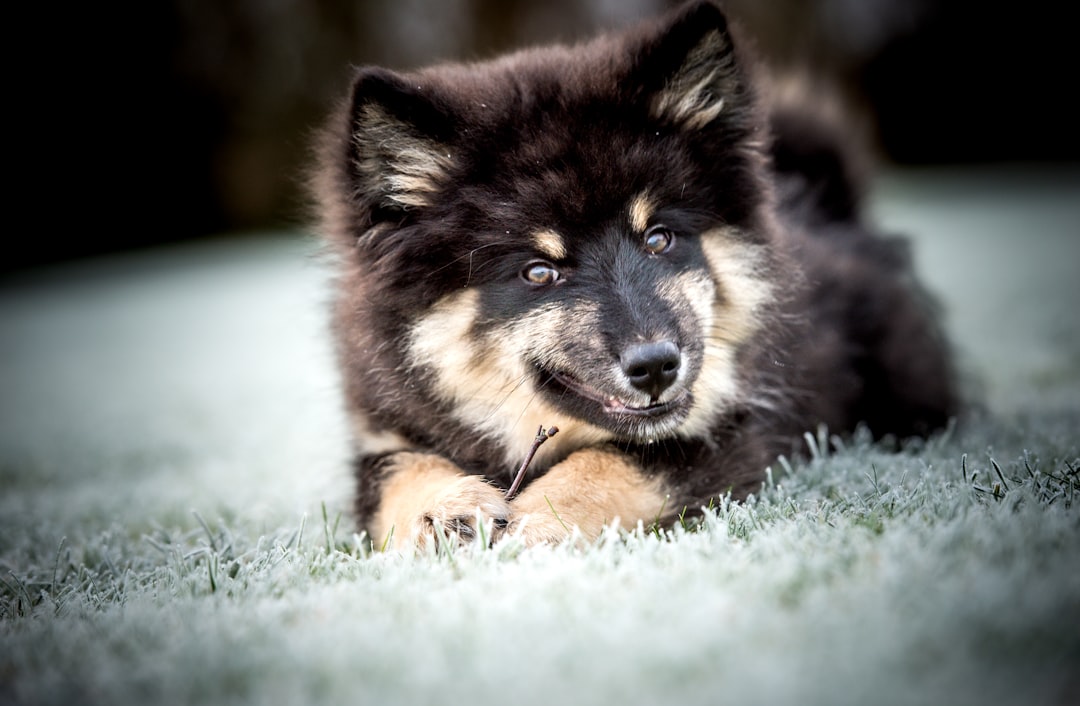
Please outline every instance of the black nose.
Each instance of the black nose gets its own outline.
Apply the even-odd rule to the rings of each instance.
[[[620,357],[620,364],[629,382],[636,388],[648,394],[653,401],[658,398],[662,392],[672,385],[677,378],[681,360],[680,350],[674,342],[665,340],[658,342],[630,345],[625,349]]]

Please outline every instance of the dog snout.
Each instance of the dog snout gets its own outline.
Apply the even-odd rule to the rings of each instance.
[[[620,363],[623,371],[631,385],[649,395],[651,399],[655,400],[676,381],[681,363],[681,353],[679,348],[673,341],[664,341],[636,344],[626,347],[620,356]]]

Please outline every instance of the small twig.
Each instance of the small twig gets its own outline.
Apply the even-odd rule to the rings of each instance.
[[[524,478],[525,474],[539,447],[548,439],[552,437],[558,432],[558,428],[553,426],[546,430],[541,425],[531,447],[524,460],[519,468],[509,489],[504,497],[506,501],[510,501],[517,492]]]

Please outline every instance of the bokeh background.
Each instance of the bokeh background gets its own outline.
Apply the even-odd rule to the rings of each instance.
[[[600,28],[620,26],[677,4],[671,0],[158,0],[146,2],[14,10],[9,29],[22,48],[9,53],[9,180],[14,186],[8,243],[0,272],[164,242],[296,227],[306,219],[301,177],[312,133],[334,99],[346,91],[352,66],[370,63],[406,68],[442,59],[478,59],[512,47],[554,40],[574,41]],[[771,63],[811,68],[837,81],[874,128],[871,135],[884,160],[898,165],[1076,162],[1080,157],[1074,102],[1076,53],[1065,3],[1043,0],[1008,3],[946,0],[729,0],[728,5]]]

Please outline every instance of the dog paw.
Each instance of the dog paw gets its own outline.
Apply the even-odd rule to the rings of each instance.
[[[585,449],[575,452],[528,485],[523,492],[511,501],[512,515],[506,532],[528,545],[561,543],[571,539],[587,543],[598,539],[606,528],[617,525],[633,527],[640,521],[647,523],[659,516],[668,501],[668,492],[659,478],[647,476],[634,461],[622,454],[604,449]]]
[[[414,524],[417,546],[423,546],[430,542],[438,549],[470,544],[480,538],[491,544],[507,527],[510,510],[503,496],[503,492],[476,477],[468,476],[456,479],[434,497],[431,506],[426,509],[418,522]]]
[[[406,551],[429,546],[437,550],[471,543],[481,537],[490,543],[505,527],[510,511],[503,492],[476,476],[466,474],[449,461],[436,455],[416,453],[401,453],[394,458],[383,483],[381,503],[369,527],[376,547]]]

